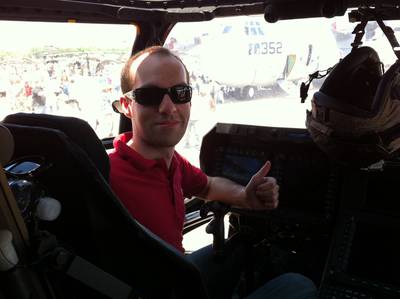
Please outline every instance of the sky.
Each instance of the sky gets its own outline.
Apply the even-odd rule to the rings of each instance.
[[[117,25],[101,24],[55,23],[33,22],[7,21],[0,21],[0,35],[2,39],[2,43],[0,43],[0,50],[17,51],[25,51],[33,47],[53,46],[62,48],[79,47],[118,48],[127,47],[131,47],[136,33],[136,28],[132,25]]]

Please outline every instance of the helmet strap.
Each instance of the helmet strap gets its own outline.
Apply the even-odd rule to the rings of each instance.
[[[335,63],[335,65],[325,70],[318,70],[315,72],[311,74],[309,74],[309,80],[308,78],[307,82],[302,82],[300,88],[300,93],[301,103],[304,103],[306,99],[308,96],[308,91],[311,84],[314,79],[319,79],[323,78],[329,74],[336,65]]]
[[[381,18],[377,17],[376,20],[378,24],[387,38],[398,60],[399,58],[400,60],[400,46],[395,36],[394,32],[392,28],[384,24]]]
[[[365,33],[365,28],[369,20],[370,21],[376,21],[388,40],[397,58],[400,59],[400,46],[395,36],[394,32],[392,28],[384,24],[383,19],[380,15],[379,10],[368,8],[363,7],[358,9],[359,16],[361,16],[361,20],[359,24],[358,23],[352,33],[355,34],[355,39],[351,45],[352,47],[352,52],[362,44],[362,39]]]
[[[362,45],[362,39],[365,33],[365,28],[368,22],[368,17],[367,19],[366,15],[363,15],[363,18],[359,24],[357,24],[352,33],[356,35],[355,36],[353,43],[351,44],[352,48],[352,52],[353,51]]]

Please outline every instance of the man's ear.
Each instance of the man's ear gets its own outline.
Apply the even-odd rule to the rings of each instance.
[[[130,105],[130,101],[128,100],[124,97],[120,97],[120,101],[119,99],[121,105],[122,111],[125,116],[129,118],[132,118],[133,115],[132,110]]]

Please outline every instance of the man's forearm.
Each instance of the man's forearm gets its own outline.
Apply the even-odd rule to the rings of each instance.
[[[238,184],[228,179],[220,177],[209,177],[209,181],[208,184],[207,189],[204,195],[205,199],[213,201],[219,201],[232,206],[245,207],[246,198],[245,187]]]
[[[246,186],[242,186],[228,179],[220,177],[208,177],[208,181],[207,186],[201,196],[205,199],[219,201],[229,205],[250,209],[259,210],[269,210],[274,209],[278,206],[279,200],[279,186],[277,183],[275,178],[266,176],[271,168],[271,164],[268,160],[259,170],[258,172],[254,174]]]

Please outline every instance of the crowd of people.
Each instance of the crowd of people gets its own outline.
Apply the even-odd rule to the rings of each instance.
[[[115,135],[115,127],[113,123],[114,114],[110,103],[119,95],[119,74],[122,63],[115,60],[111,60],[88,57],[88,55],[81,56],[63,57],[37,60],[5,61],[0,65],[1,78],[0,76],[0,119],[11,113],[21,112],[42,113],[79,117],[89,122],[101,138]]]

